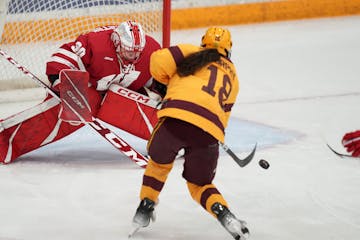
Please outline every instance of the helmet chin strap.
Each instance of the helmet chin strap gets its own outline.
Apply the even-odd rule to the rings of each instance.
[[[125,65],[120,67],[121,72],[125,74],[129,74],[130,72],[135,70],[135,65],[131,63],[127,65]]]
[[[135,66],[133,62],[129,63],[131,62],[126,62],[123,60],[122,59],[119,55],[120,54],[116,54],[118,55],[118,59],[120,64],[119,63],[120,67],[120,75],[121,75],[120,79],[123,79],[126,75],[135,70]]]
[[[131,61],[129,61],[125,59],[124,60],[118,52],[117,55],[121,70],[124,66],[133,65],[140,59],[139,57],[138,59]]]

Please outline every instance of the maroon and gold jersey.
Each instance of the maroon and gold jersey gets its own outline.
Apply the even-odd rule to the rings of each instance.
[[[158,118],[166,116],[183,120],[199,127],[213,136],[221,142],[224,142],[224,131],[227,125],[232,107],[236,100],[239,89],[239,85],[235,67],[231,61],[225,57],[221,57],[219,61],[210,63],[193,74],[185,77],[180,77],[177,73],[177,65],[187,56],[195,52],[203,50],[203,48],[188,44],[183,44],[159,50],[155,52],[151,55],[150,66],[150,71],[154,79],[168,86],[162,109],[158,111]]]

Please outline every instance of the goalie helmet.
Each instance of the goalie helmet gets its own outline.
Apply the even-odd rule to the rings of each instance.
[[[134,21],[127,21],[122,23],[116,28],[115,28],[113,34],[112,32],[111,38],[115,46],[117,53],[121,60],[132,63],[137,61],[140,57],[141,53],[145,47],[146,41],[145,34],[140,24]]]
[[[206,32],[204,36],[202,37],[201,46],[207,48],[216,48],[220,54],[221,54],[230,58],[232,44],[231,37],[229,30],[219,27],[210,27]]]

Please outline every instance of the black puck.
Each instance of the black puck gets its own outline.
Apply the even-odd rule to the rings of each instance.
[[[270,165],[266,160],[262,159],[259,161],[259,164],[262,168],[267,169],[271,166]]]

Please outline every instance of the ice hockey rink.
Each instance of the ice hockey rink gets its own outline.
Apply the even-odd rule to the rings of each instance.
[[[225,153],[221,152],[216,177],[214,182],[227,200],[232,211],[239,217],[247,221],[252,240],[358,240],[360,235],[360,159],[340,158],[328,150],[326,142],[340,151],[344,151],[340,144],[341,137],[346,132],[360,129],[360,16],[338,18],[307,20],[236,26],[229,26],[233,36],[233,49],[232,60],[236,64],[241,87],[237,103],[233,109],[231,121],[226,133],[226,143],[242,158],[257,141],[258,147],[254,160],[242,169]],[[125,240],[131,228],[131,221],[139,200],[138,196],[142,179],[143,170],[122,155],[90,128],[85,127],[69,137],[23,156],[12,164],[0,166],[0,240],[39,240],[43,239],[60,240]],[[178,159],[169,177],[156,208],[157,220],[148,227],[139,231],[133,238],[146,240],[233,239],[219,223],[192,200],[181,177],[183,160]],[[44,90],[0,92],[0,118],[4,118],[37,103]],[[199,44],[204,29],[172,32],[172,44],[185,43]],[[139,150],[145,153],[145,142],[124,133],[117,132],[126,140]],[[266,159],[270,164],[270,168],[264,171],[258,164],[259,159]],[[22,101],[19,96],[24,97],[32,101]]]

